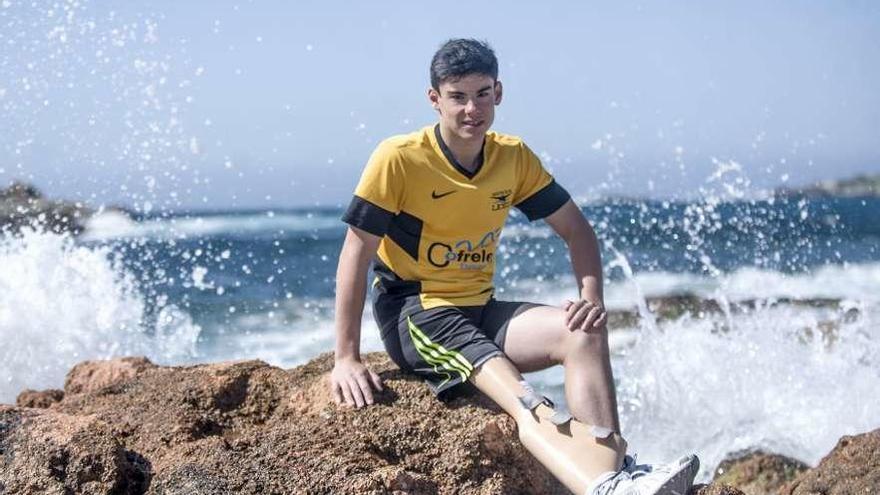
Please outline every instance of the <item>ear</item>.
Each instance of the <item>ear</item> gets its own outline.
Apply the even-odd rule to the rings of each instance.
[[[494,91],[495,95],[495,104],[496,106],[500,104],[502,100],[502,96],[503,90],[502,84],[500,80],[496,80],[495,83]]]
[[[439,112],[440,110],[439,102],[440,96],[439,92],[432,87],[427,90],[427,96],[432,107]]]

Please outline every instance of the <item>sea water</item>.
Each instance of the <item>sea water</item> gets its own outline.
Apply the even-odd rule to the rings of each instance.
[[[633,448],[646,460],[662,460],[690,450],[701,454],[707,471],[730,452],[761,447],[815,463],[844,435],[880,427],[880,337],[876,334],[880,312],[880,199],[772,199],[721,202],[605,201],[583,205],[582,210],[595,226],[602,246],[607,305],[613,310],[641,313],[631,328],[612,328],[613,365],[623,428]],[[292,368],[333,348],[333,300],[335,269],[344,232],[340,208],[259,211],[178,212],[130,217],[112,212],[98,214],[80,238],[31,231],[0,237],[0,402],[11,403],[22,388],[61,388],[66,371],[80,360],[144,354],[157,363],[172,364],[251,358]],[[530,223],[514,211],[499,245],[496,279],[496,297],[556,304],[577,295],[565,246],[543,222]],[[711,304],[714,310],[681,307],[674,318],[659,318],[647,308],[654,299],[682,295]],[[561,370],[553,369],[528,377],[544,392],[564,404]],[[363,318],[363,350],[382,350],[368,304]]]
[[[340,208],[245,211],[176,211],[175,197],[212,191],[196,163],[203,145],[193,126],[210,123],[192,110],[205,69],[187,54],[185,43],[161,43],[161,12],[130,16],[86,1],[49,4],[2,1],[0,41],[13,48],[0,53],[4,74],[24,74],[0,86],[0,116],[5,125],[2,146],[8,163],[0,164],[0,174],[27,176],[27,156],[40,156],[47,131],[58,138],[67,160],[56,164],[71,190],[83,189],[119,193],[140,212],[134,219],[108,210],[96,216],[79,239],[44,233],[0,234],[0,402],[11,403],[22,388],[60,388],[67,370],[81,360],[140,354],[167,365],[254,357],[282,367],[295,366],[333,348],[333,299],[335,268],[344,232]],[[880,308],[880,199],[774,197],[752,191],[737,176],[737,164],[721,163],[708,181],[718,188],[680,201],[606,200],[580,203],[601,239],[607,306],[641,314],[632,327],[611,329],[612,356],[623,430],[641,460],[656,461],[694,450],[703,458],[703,478],[729,452],[760,447],[815,463],[842,435],[880,428],[880,338],[877,331]],[[530,224],[516,214],[507,225],[497,254],[496,296],[556,305],[577,295],[564,245],[543,222]],[[674,318],[661,319],[648,309],[653,299],[687,294],[718,309],[709,312],[682,306]],[[528,376],[538,389],[564,404],[561,373],[557,368]],[[368,306],[363,321],[363,350],[382,350]]]

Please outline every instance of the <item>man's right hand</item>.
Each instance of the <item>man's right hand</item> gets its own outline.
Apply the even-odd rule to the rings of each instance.
[[[336,359],[330,378],[331,393],[336,404],[351,406],[358,408],[374,404],[373,388],[380,393],[383,389],[380,377],[375,373],[367,368],[360,360],[353,358]]]

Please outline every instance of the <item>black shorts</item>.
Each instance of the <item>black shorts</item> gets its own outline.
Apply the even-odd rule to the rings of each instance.
[[[502,354],[508,325],[515,315],[534,305],[530,303],[497,301],[493,297],[484,306],[446,306],[427,309],[423,308],[418,294],[406,295],[387,294],[381,291],[373,291],[373,315],[379,327],[385,348],[392,360],[402,369],[422,377],[437,396],[466,381],[474,370],[490,358]]]

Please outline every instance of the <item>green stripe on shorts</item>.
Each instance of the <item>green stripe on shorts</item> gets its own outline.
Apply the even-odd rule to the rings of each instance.
[[[451,378],[446,371],[441,371],[439,367],[458,373],[461,377],[463,382],[467,380],[473,370],[472,364],[458,352],[445,349],[442,345],[432,342],[412,321],[410,317],[406,317],[410,336],[419,355],[428,363],[434,366],[434,370],[439,373],[447,376],[445,383]]]

